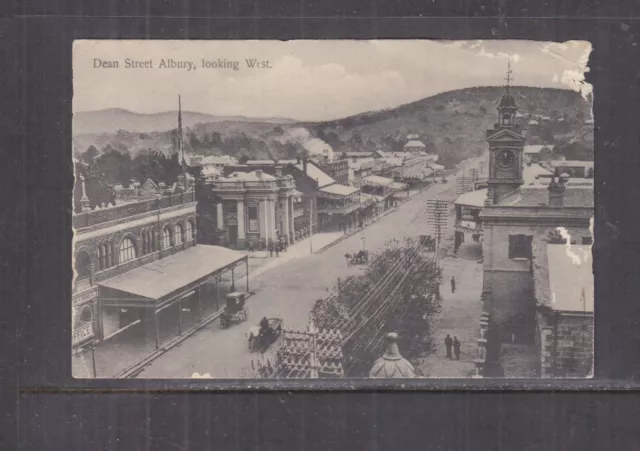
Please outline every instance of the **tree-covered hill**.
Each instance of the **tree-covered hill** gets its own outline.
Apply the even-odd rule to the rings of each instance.
[[[496,106],[504,91],[503,87],[478,87],[446,92],[408,104],[386,110],[364,113],[336,120],[320,122],[294,122],[286,121],[237,119],[196,123],[185,122],[185,151],[203,154],[227,154],[239,157],[246,154],[249,158],[265,159],[275,157],[292,158],[306,139],[320,138],[332,146],[335,152],[377,150],[400,151],[406,142],[408,135],[418,135],[429,151],[439,154],[441,163],[452,164],[479,154],[486,148],[485,131],[495,123],[497,118]],[[530,144],[546,143],[550,144],[570,142],[577,139],[584,145],[585,124],[591,117],[591,104],[574,91],[547,88],[511,87],[521,115],[520,119],[525,125],[538,116],[546,118],[537,125],[526,126]],[[169,154],[176,150],[176,134],[175,130],[138,132],[121,129],[116,132],[74,134],[74,153],[79,156],[91,146],[101,150],[112,149],[134,155],[143,150],[154,150]],[[301,129],[309,131],[305,134],[298,133]]]

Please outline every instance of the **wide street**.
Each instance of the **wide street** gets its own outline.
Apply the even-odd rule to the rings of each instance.
[[[248,377],[247,370],[258,356],[249,352],[245,335],[249,328],[260,320],[263,316],[284,318],[284,328],[304,330],[308,325],[309,313],[316,300],[327,296],[338,280],[362,270],[356,266],[349,267],[344,257],[344,253],[353,253],[363,248],[362,233],[357,233],[318,254],[306,254],[282,263],[250,279],[252,289],[257,293],[248,300],[249,321],[225,330],[221,329],[217,320],[212,323],[153,361],[136,377],[143,378],[190,378],[193,373],[208,374],[214,378],[237,378]],[[389,239],[426,234],[426,200],[438,194],[455,196],[454,180],[452,176],[447,184],[437,183],[415,195],[396,209],[364,229],[364,244],[369,251],[380,249]]]

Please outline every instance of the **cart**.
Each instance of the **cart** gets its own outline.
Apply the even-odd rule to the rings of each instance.
[[[248,310],[245,306],[245,301],[247,297],[247,293],[237,292],[231,292],[226,297],[226,304],[220,317],[220,326],[225,329],[234,324],[238,324],[248,319]]]

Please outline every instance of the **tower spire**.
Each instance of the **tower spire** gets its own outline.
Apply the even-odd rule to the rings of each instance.
[[[510,89],[510,84],[513,80],[513,78],[511,76],[512,72],[510,66],[510,59],[508,62],[508,66],[507,73],[505,78],[506,82],[506,92],[509,93]]]

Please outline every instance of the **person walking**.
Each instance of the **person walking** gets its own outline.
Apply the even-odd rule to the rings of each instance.
[[[274,247],[272,243],[271,245],[270,243],[269,248],[270,257],[273,257],[273,249],[274,251],[273,247]]]
[[[445,342],[446,352],[446,357],[450,359],[452,359],[452,349],[453,341],[449,334],[448,333],[444,341]]]
[[[451,286],[451,292],[454,293],[455,293],[456,286],[456,282],[454,276],[452,276],[450,280]]]
[[[276,243],[275,247],[276,257],[280,257],[279,256],[281,245],[278,241],[278,243]]]
[[[456,360],[460,360],[460,355],[461,343],[458,339],[457,336],[454,336],[453,342],[454,352]]]

